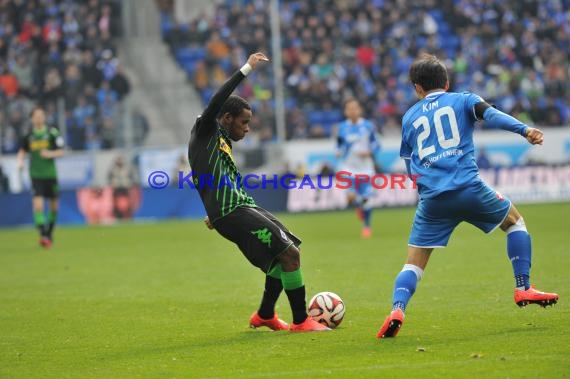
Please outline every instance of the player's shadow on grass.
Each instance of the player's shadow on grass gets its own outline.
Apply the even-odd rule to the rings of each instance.
[[[343,328],[339,328],[329,331],[323,331],[308,333],[293,333],[287,330],[283,331],[272,331],[268,329],[264,328],[259,330],[251,328],[251,329],[243,331],[241,334],[245,336],[251,336],[250,339],[259,339],[268,337],[273,338],[277,336],[280,338],[284,337],[307,336],[311,336],[315,337],[321,335],[326,335],[338,333],[342,332]]]
[[[261,330],[246,329],[243,331],[239,331],[228,337],[222,337],[218,338],[210,336],[189,337],[187,341],[174,341],[170,344],[166,343],[149,345],[139,345],[133,346],[127,350],[118,351],[113,353],[98,354],[95,358],[98,361],[117,361],[142,357],[159,356],[166,354],[180,354],[184,356],[203,349],[207,350],[214,347],[224,346],[224,348],[230,348],[234,345],[246,345],[251,342],[265,340],[274,342],[278,339],[290,337],[291,338],[300,335],[307,335],[307,333],[292,333],[288,331],[275,332],[268,330],[267,331]],[[322,333],[313,333],[315,336]],[[328,334],[333,332],[325,332]]]

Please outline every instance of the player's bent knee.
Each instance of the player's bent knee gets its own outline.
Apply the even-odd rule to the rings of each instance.
[[[507,228],[505,230],[506,233],[508,234],[513,232],[520,231],[528,232],[523,218],[521,216],[519,219]]]
[[[508,233],[519,230],[523,230],[526,231],[526,225],[524,224],[524,220],[522,216],[514,206],[513,204],[507,216],[501,225],[500,228],[504,231]]]
[[[424,270],[421,268],[415,265],[411,264],[406,264],[402,267],[404,268],[400,271],[411,271],[415,273],[418,281],[421,281],[424,275]]]
[[[44,206],[43,199],[40,197],[34,197],[33,202],[32,200],[33,207],[33,211],[35,212],[39,212],[43,211]]]
[[[300,254],[298,249],[293,245],[286,250],[278,256],[278,259],[281,264],[283,271],[288,272],[295,271],[300,268]]]

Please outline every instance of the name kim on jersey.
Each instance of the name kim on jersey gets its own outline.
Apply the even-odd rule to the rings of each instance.
[[[438,101],[436,99],[436,101],[425,104],[422,105],[422,110],[424,113],[437,108],[439,107]]]

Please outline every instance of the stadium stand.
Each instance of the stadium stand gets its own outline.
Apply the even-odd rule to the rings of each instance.
[[[502,109],[531,124],[546,126],[566,125],[570,120],[570,92],[568,66],[570,51],[570,2],[566,0],[525,1],[427,0],[421,4],[395,0],[323,1],[314,2],[283,0],[280,4],[280,13],[287,102],[287,134],[289,139],[328,137],[342,115],[339,110],[344,99],[355,96],[364,104],[367,116],[375,120],[383,134],[398,133],[402,114],[414,97],[413,90],[407,79],[407,70],[414,58],[423,52],[433,53],[444,59],[452,73],[451,84],[454,91],[470,90],[479,94]],[[213,16],[202,15],[187,23],[178,23],[174,16],[172,1],[158,1],[162,13],[161,31],[173,54],[204,101],[209,99],[214,89],[254,50],[270,52],[269,14],[266,4],[260,1],[225,1],[218,5]],[[274,130],[262,120],[272,120],[273,111],[271,69],[259,73],[238,90],[241,95],[250,99],[259,117],[254,129],[262,141],[274,139]]]
[[[130,84],[118,60],[115,39],[121,35],[121,0],[2,0],[0,4],[0,128],[3,154],[17,152],[19,139],[27,132],[29,126],[27,120],[30,109],[36,104],[42,104],[47,108],[48,124],[59,127],[64,121],[68,146],[75,150],[94,149],[107,149],[117,146],[120,140],[121,110],[121,101],[130,92]]]

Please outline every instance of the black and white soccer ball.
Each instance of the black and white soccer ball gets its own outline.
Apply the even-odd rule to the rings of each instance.
[[[308,314],[316,321],[331,328],[336,328],[343,320],[345,313],[345,305],[342,299],[337,294],[330,292],[320,292],[311,298],[309,305],[309,310]]]

